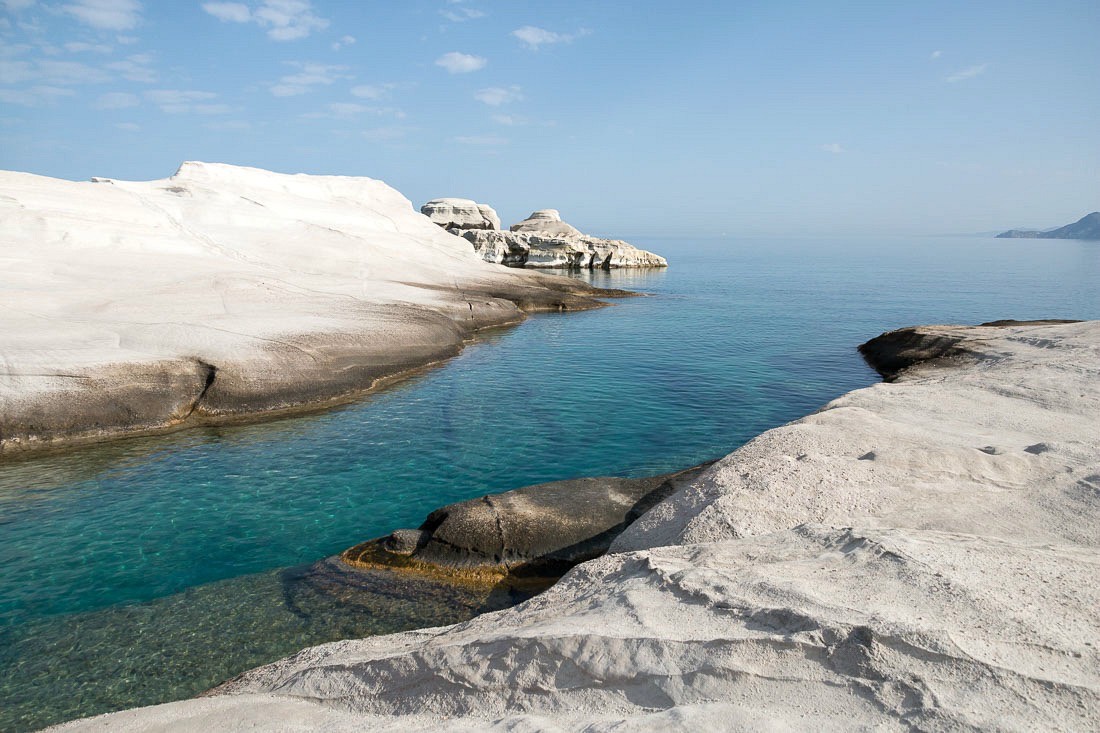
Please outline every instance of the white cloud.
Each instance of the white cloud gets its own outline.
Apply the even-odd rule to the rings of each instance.
[[[164,113],[171,114],[181,114],[198,110],[199,107],[208,108],[212,106],[204,103],[217,97],[217,94],[211,92],[192,90],[151,90],[145,93],[146,99],[159,106]]]
[[[225,22],[247,23],[252,22],[267,30],[268,38],[279,41],[288,41],[306,37],[315,31],[323,30],[330,25],[329,21],[314,14],[312,4],[309,0],[262,0],[259,4],[251,7],[245,3],[233,2],[207,2],[202,5],[203,11]]]
[[[346,74],[348,67],[339,65],[329,65],[314,63],[307,63],[293,62],[289,65],[295,66],[300,69],[299,73],[284,76],[277,82],[269,87],[271,92],[274,96],[283,97],[296,96],[310,92],[317,86],[330,85],[341,79],[348,79],[353,78]]]
[[[47,85],[38,85],[25,90],[0,89],[0,102],[30,107],[36,107],[54,103],[60,98],[74,95],[73,90]]]
[[[350,119],[365,113],[376,116],[391,116],[397,119],[403,119],[407,116],[402,110],[392,107],[386,107],[372,106],[349,102],[328,103],[322,110],[316,110],[300,116],[306,119]]]
[[[95,102],[94,107],[101,110],[112,109],[121,109],[135,107],[140,104],[139,98],[134,94],[123,92],[111,92],[101,95]]]
[[[390,91],[397,86],[391,83],[386,84],[370,85],[359,85],[354,87],[350,90],[352,95],[359,98],[374,100],[381,100],[388,97]]]
[[[976,77],[986,72],[991,64],[987,63],[982,63],[967,68],[957,72],[946,78],[948,82],[953,83]]]
[[[121,122],[114,125],[117,129],[130,132],[136,132],[141,130],[140,125],[132,122]]]
[[[499,146],[508,144],[510,141],[506,138],[493,135],[486,135],[482,136],[457,136],[452,139],[461,144],[476,146]]]
[[[25,9],[31,6],[35,3],[35,0],[0,0],[0,5],[10,12],[14,12]]]
[[[569,43],[576,39],[590,34],[591,30],[583,28],[571,34],[563,34],[532,26],[524,26],[512,32],[511,35],[517,38],[529,49],[536,50],[541,46],[562,43]]]
[[[62,6],[63,11],[73,16],[79,21],[95,28],[109,30],[130,30],[138,25],[142,8],[141,3],[137,0],[78,0]]]
[[[492,116],[491,119],[498,124],[506,126],[514,126],[526,124],[526,119],[522,117],[511,115],[498,114]]]
[[[156,73],[150,66],[153,60],[152,54],[136,54],[127,57],[126,59],[106,64],[105,68],[118,72],[120,76],[128,80],[143,83],[154,83],[157,79]]]
[[[482,18],[487,15],[484,11],[466,6],[460,2],[451,1],[447,4],[451,7],[441,9],[439,12],[443,17],[453,22],[462,22],[470,20]]]
[[[934,50],[930,55],[930,59],[934,60],[940,58],[942,55],[942,51],[938,50]]]
[[[819,146],[821,150],[827,152],[834,154],[841,154],[848,151],[838,143],[830,143]]]
[[[231,22],[244,23],[249,22],[252,18],[251,12],[248,6],[242,3],[228,2],[210,2],[202,4],[202,9],[209,14],[224,22]]]
[[[507,88],[497,87],[492,87],[480,90],[474,95],[475,99],[491,106],[498,106],[523,99],[521,92],[521,87],[513,85]]]
[[[478,56],[465,54],[458,52],[450,52],[441,56],[435,61],[435,65],[442,67],[452,74],[467,73],[473,72],[481,69],[485,67],[487,63],[486,59]]]
[[[49,86],[68,86],[101,83],[109,81],[111,77],[103,70],[77,62],[41,59],[34,61],[18,61],[0,60],[0,84],[12,85],[27,82],[35,82]]]
[[[113,50],[111,46],[104,44],[97,44],[82,42],[70,42],[64,44],[64,48],[71,53],[91,52],[100,53],[109,53]]]
[[[331,46],[334,51],[338,51],[343,47],[353,45],[358,41],[355,37],[348,35],[344,35],[337,41],[332,43]]]

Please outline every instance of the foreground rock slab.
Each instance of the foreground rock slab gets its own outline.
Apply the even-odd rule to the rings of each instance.
[[[409,201],[384,183],[366,178],[290,175],[217,164],[185,163],[172,178],[142,183],[102,179],[81,183],[0,171],[0,256],[5,282],[0,291],[0,454],[12,453],[309,407],[354,396],[389,376],[451,356],[480,328],[519,322],[527,311],[584,309],[603,305],[597,298],[621,293],[597,290],[576,281],[492,266],[479,259],[465,242],[446,233],[414,211]]]
[[[951,343],[953,354],[909,362],[888,382],[849,393],[800,421],[769,431],[723,459],[636,521],[613,542],[609,554],[576,567],[551,589],[524,604],[453,626],[319,646],[245,674],[215,690],[213,696],[72,723],[65,730],[201,730],[206,729],[459,730],[1094,730],[1100,727],[1100,401],[1100,322],[913,329],[900,339],[912,355],[924,344]]]

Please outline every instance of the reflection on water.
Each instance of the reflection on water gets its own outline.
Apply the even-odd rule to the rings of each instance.
[[[1100,318],[1100,246],[1089,242],[979,239],[637,241],[670,259],[669,269],[573,273],[595,284],[649,293],[597,311],[533,317],[517,328],[494,332],[442,367],[355,404],[299,418],[122,441],[69,454],[0,464],[0,730],[23,729],[65,717],[191,694],[253,665],[318,641],[456,620],[476,611],[479,601],[434,591],[437,601],[403,603],[418,591],[361,589],[363,602],[321,594],[314,611],[300,589],[288,594],[280,569],[307,564],[399,527],[416,527],[434,507],[487,493],[585,475],[640,476],[668,472],[723,455],[760,432],[810,412],[837,395],[876,380],[856,354],[855,345],[887,329],[919,323],[973,323],[1002,318]]]

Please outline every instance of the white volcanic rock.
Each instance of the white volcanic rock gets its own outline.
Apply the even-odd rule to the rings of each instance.
[[[766,433],[733,453],[626,530],[608,555],[577,567],[549,591],[524,604],[453,626],[319,646],[245,674],[206,697],[69,724],[65,730],[242,730],[247,729],[432,730],[1097,730],[1100,722],[1100,321],[1080,324],[918,329],[917,339],[943,340],[945,358],[909,369],[897,381],[851,392],[802,420]]]
[[[576,281],[489,266],[463,243],[415,212],[409,201],[384,183],[366,178],[290,175],[216,164],[185,163],[172,178],[145,183],[103,179],[78,183],[13,172],[0,172],[0,436],[2,452],[299,406],[339,398],[371,386],[378,378],[456,353],[474,329],[521,320],[522,310],[588,307],[584,286]]]
[[[421,208],[421,213],[428,217],[434,223],[448,230],[499,230],[502,226],[496,211],[488,206],[468,199],[454,198],[441,198],[427,202]]]
[[[582,232],[561,220],[560,213],[554,209],[546,209],[533,212],[528,218],[510,227],[511,232],[538,232],[548,234],[570,236],[580,236]]]
[[[487,261],[517,267],[567,268],[574,269],[613,269],[625,267],[665,267],[668,263],[662,256],[636,248],[625,241],[604,239],[586,235],[561,220],[559,212],[553,209],[534,211],[528,219],[511,226],[509,232],[491,231],[453,231],[472,243],[476,251]]]

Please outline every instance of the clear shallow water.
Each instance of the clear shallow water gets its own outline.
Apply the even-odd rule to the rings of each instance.
[[[934,322],[974,323],[1003,318],[1100,318],[1100,245],[1086,241],[915,239],[701,241],[637,240],[673,262],[668,271],[594,273],[591,282],[650,293],[599,311],[534,317],[520,327],[493,333],[446,365],[363,402],[326,413],[254,426],[195,431],[0,466],[0,729],[26,728],[81,714],[194,694],[223,678],[312,642],[408,627],[424,620],[389,602],[394,592],[376,589],[361,603],[326,603],[302,616],[287,602],[289,584],[274,569],[307,563],[398,527],[414,527],[436,506],[494,491],[582,475],[646,475],[678,469],[727,453],[760,432],[805,414],[844,392],[876,381],[854,350],[857,344],[891,327]],[[458,620],[478,610],[478,600],[440,602],[431,623]]]

